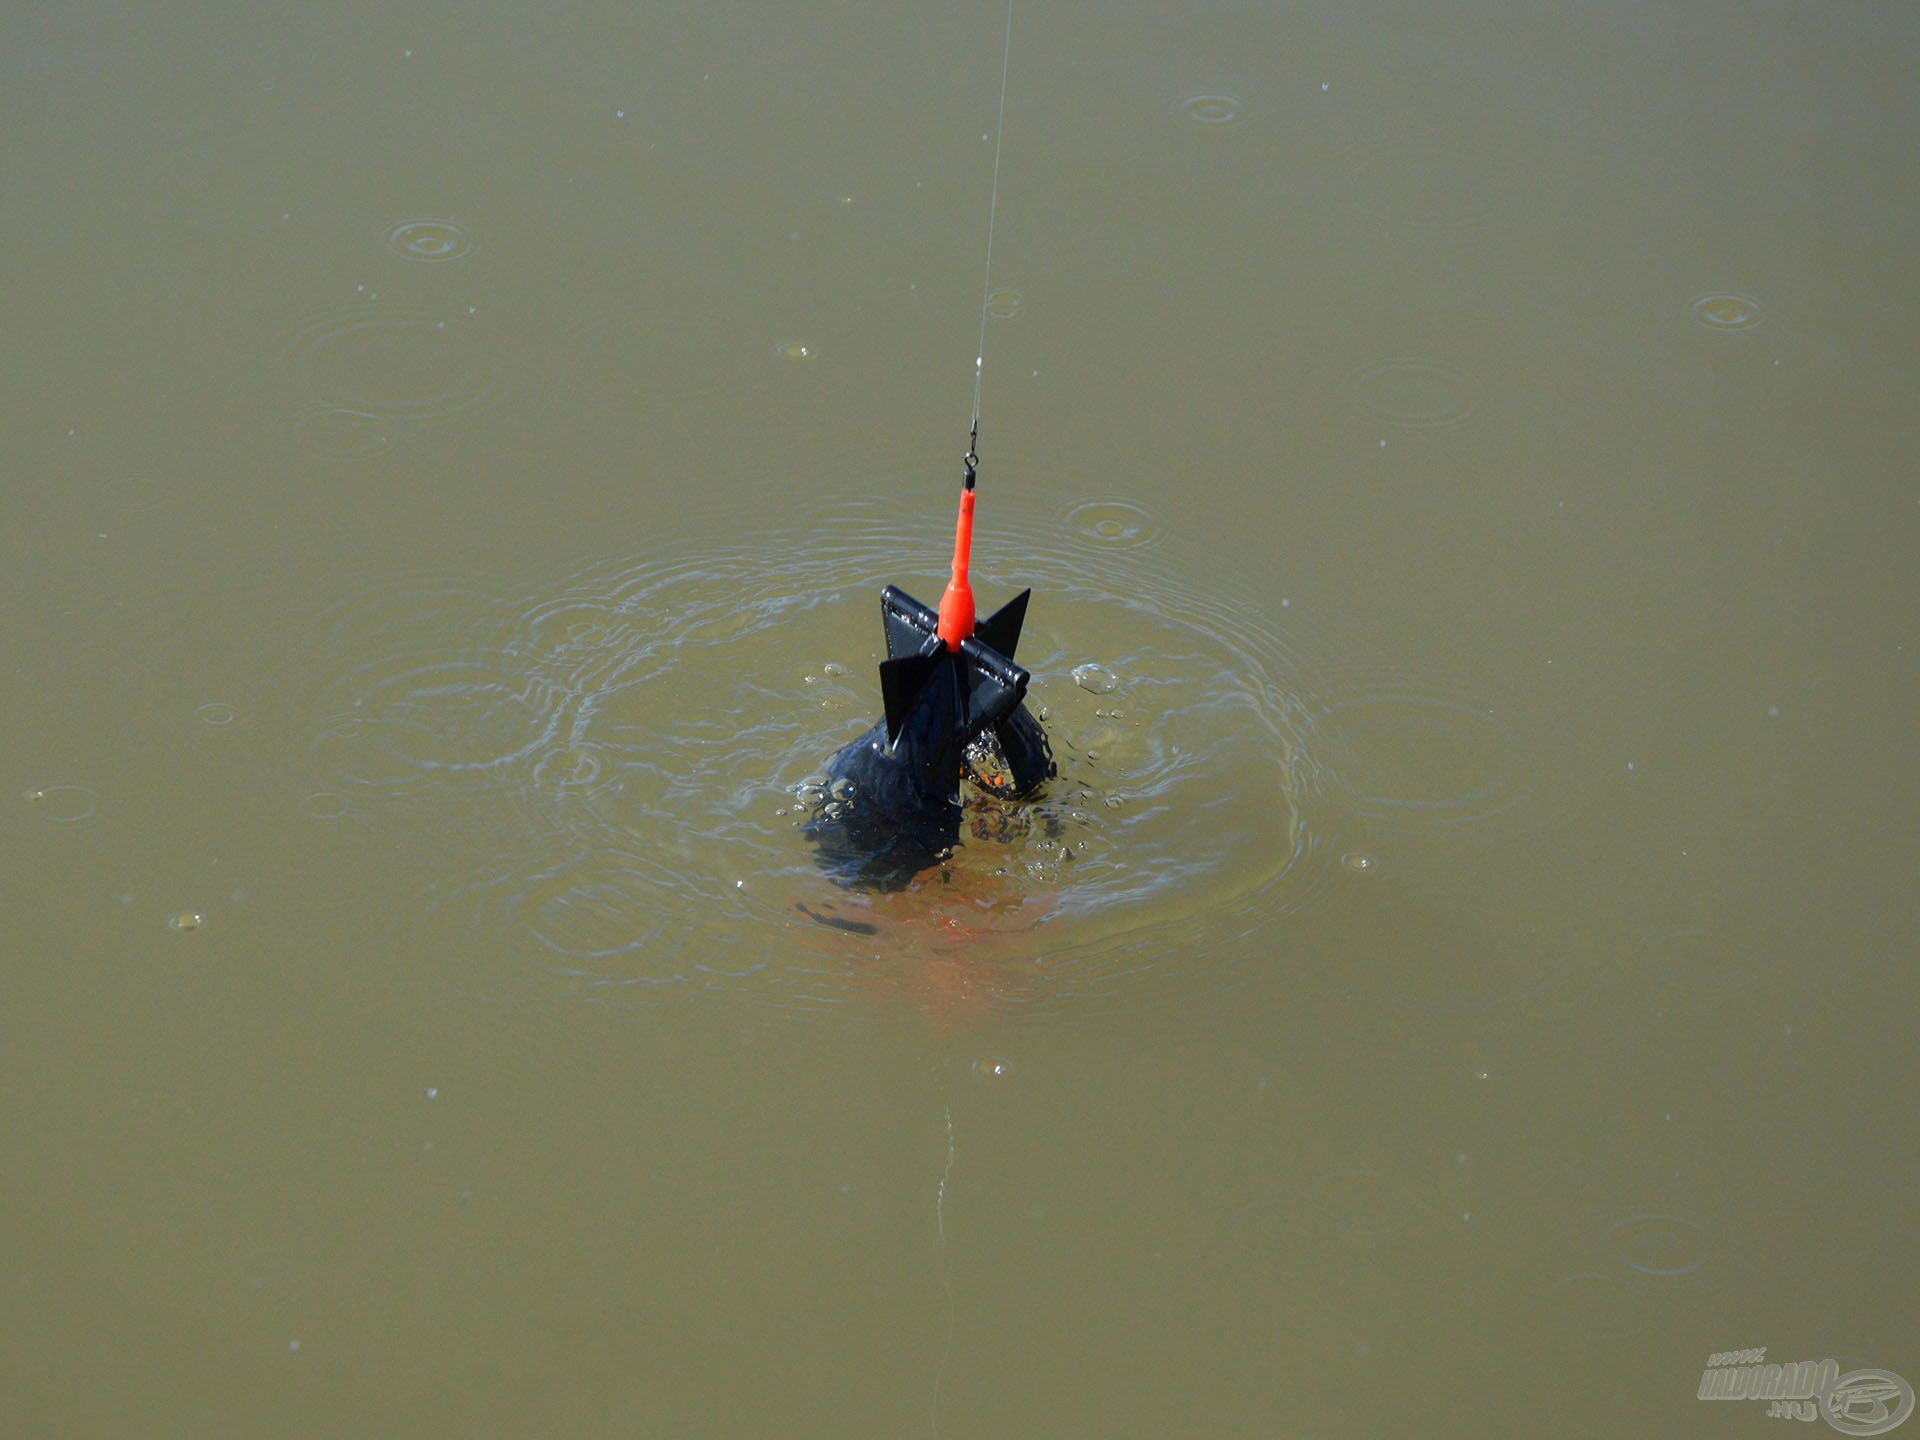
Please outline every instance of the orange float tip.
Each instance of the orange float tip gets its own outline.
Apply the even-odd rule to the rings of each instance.
[[[968,575],[975,492],[970,484],[963,490],[960,498],[951,579],[943,594],[938,611],[938,634],[950,652],[957,652],[966,639],[975,632],[976,610]]]

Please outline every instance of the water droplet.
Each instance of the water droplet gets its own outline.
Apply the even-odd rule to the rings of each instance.
[[[1341,865],[1350,872],[1357,874],[1371,874],[1377,870],[1377,860],[1361,852],[1349,852],[1341,857]]]
[[[205,915],[196,911],[184,910],[175,913],[169,917],[167,922],[170,928],[176,931],[188,931],[200,928],[205,924]]]
[[[464,231],[450,221],[432,220],[414,220],[395,225],[387,234],[387,243],[405,258],[427,261],[440,261],[460,258],[469,252],[470,245]]]
[[[1731,292],[1720,292],[1701,296],[1692,303],[1691,312],[1695,321],[1706,328],[1717,331],[1736,331],[1747,330],[1759,325],[1764,317],[1759,302],[1749,296]]]
[[[1003,1057],[976,1057],[970,1064],[970,1073],[981,1080],[992,1081],[1008,1079],[1013,1075],[1015,1068],[1011,1062]]]
[[[774,348],[775,357],[788,361],[797,362],[813,358],[816,353],[814,346],[805,340],[789,339],[778,343]]]
[[[1205,125],[1218,126],[1231,124],[1239,120],[1244,112],[1243,102],[1233,95],[1221,93],[1204,93],[1189,97],[1180,103],[1179,110],[1186,118]]]
[[[1113,692],[1119,684],[1118,677],[1114,673],[1095,663],[1089,662],[1076,667],[1071,671],[1074,682],[1082,689],[1094,694],[1105,694]]]

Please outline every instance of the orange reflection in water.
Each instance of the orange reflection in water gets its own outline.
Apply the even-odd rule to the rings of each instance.
[[[893,892],[844,891],[825,885],[793,902],[790,934],[794,945],[818,962],[807,967],[840,998],[877,995],[927,1017],[940,1034],[963,1029],[997,1012],[1044,998],[1048,988],[1044,957],[1032,934],[1056,910],[1057,890],[1006,869],[1000,846],[960,846],[949,860],[925,873],[906,889]]]

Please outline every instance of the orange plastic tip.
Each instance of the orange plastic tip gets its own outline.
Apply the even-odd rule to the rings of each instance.
[[[963,642],[974,633],[976,612],[968,575],[975,491],[964,488],[960,498],[951,579],[943,594],[938,611],[939,622],[937,632],[950,651],[958,651]]]

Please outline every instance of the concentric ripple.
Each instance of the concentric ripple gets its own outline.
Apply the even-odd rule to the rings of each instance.
[[[489,389],[492,371],[462,325],[430,314],[370,308],[318,321],[298,333],[285,351],[285,360],[302,390],[333,409],[382,422],[422,422],[458,414],[479,404]]]
[[[1037,802],[1018,807],[975,795],[954,859],[893,896],[839,891],[824,878],[800,829],[803,784],[876,710],[877,595],[907,553],[939,554],[939,531],[904,537],[892,516],[859,507],[803,531],[693,538],[514,593],[486,593],[464,582],[369,587],[339,606],[328,627],[337,678],[315,708],[314,749],[332,788],[433,834],[419,854],[438,924],[454,918],[519,957],[520,977],[607,999],[670,990],[744,992],[794,1010],[844,1009],[873,988],[904,992],[943,1016],[1057,1000],[1127,1006],[1154,986],[1215,987],[1234,949],[1208,940],[1248,932],[1313,896],[1334,860],[1312,817],[1323,798],[1310,744],[1315,682],[1288,637],[1246,610],[1203,595],[1130,557],[1091,578],[1073,556],[1042,556],[1016,537],[991,536],[995,567],[1037,587],[1020,658],[1037,676],[1028,702],[1048,728],[1061,773]],[[1090,692],[1070,677],[1089,664],[1113,681]],[[1002,598],[992,576],[975,572],[985,606]],[[1173,929],[1181,944],[1147,943]]]
[[[1373,362],[1354,372],[1348,384],[1367,413],[1383,424],[1403,428],[1434,429],[1458,425],[1471,416],[1478,400],[1472,380],[1462,372],[1437,362],[1397,356]]]
[[[1056,520],[1068,539],[1083,548],[1104,554],[1113,550],[1149,547],[1157,543],[1161,534],[1159,523],[1146,508],[1128,500],[1109,497],[1093,497],[1074,502],[1060,512]]]
[[[348,460],[370,459],[388,449],[394,443],[386,424],[377,415],[327,404],[315,406],[301,412],[292,422],[293,437],[303,450],[327,459]]]
[[[466,233],[451,221],[426,219],[401,222],[387,232],[387,244],[398,253],[408,259],[431,262],[458,259],[467,254],[471,247]]]
[[[1532,773],[1522,735],[1497,712],[1463,700],[1415,693],[1365,693],[1333,701],[1320,712],[1317,728],[1323,758],[1331,772],[1331,787],[1360,815],[1377,820],[1443,824],[1470,824],[1497,815],[1519,802],[1531,789]]]
[[[1691,304],[1691,314],[1695,322],[1707,329],[1722,332],[1735,332],[1749,330],[1763,323],[1764,313],[1758,301],[1749,296],[1733,292],[1712,292],[1699,297]]]
[[[38,813],[51,822],[64,825],[79,824],[92,818],[97,811],[99,802],[97,794],[85,787],[69,784],[56,784],[29,789],[24,798]]]
[[[1697,1282],[1707,1271],[1714,1254],[1713,1233],[1705,1226],[1675,1215],[1650,1213],[1628,1216],[1609,1225],[1601,1237],[1600,1247],[1604,1258],[1639,1283],[1675,1285]]]
[[[1237,122],[1245,112],[1245,105],[1238,97],[1223,93],[1200,93],[1184,99],[1177,108],[1184,117],[1197,123],[1210,126],[1224,126]]]

